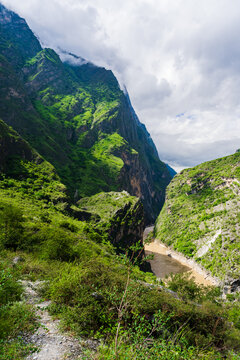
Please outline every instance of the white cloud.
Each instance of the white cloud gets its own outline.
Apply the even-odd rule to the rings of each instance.
[[[13,9],[26,19],[33,30],[42,40],[44,44],[55,48],[60,47],[107,68],[111,68],[126,85],[136,111],[141,121],[145,123],[155,142],[162,159],[177,167],[191,166],[203,161],[232,153],[240,146],[240,106],[239,102],[240,84],[240,47],[239,43],[240,23],[240,4],[238,0],[232,0],[231,4],[226,0],[177,0],[170,2],[166,0],[114,0],[20,0],[2,0],[3,4]]]

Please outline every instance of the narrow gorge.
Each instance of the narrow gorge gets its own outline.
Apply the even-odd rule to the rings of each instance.
[[[66,359],[103,360],[161,359],[166,360],[213,360],[217,359],[240,360],[239,212],[240,153],[176,173],[169,165],[160,160],[156,147],[144,124],[139,121],[126,89],[123,90],[113,72],[69,52],[44,47],[23,18],[0,3],[0,360],[62,360]],[[144,232],[145,227],[155,223],[154,227]],[[188,276],[192,267],[195,279]]]

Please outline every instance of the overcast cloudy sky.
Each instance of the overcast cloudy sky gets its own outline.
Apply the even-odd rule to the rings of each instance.
[[[75,53],[99,65],[112,69],[120,81],[126,85],[132,102],[141,122],[145,123],[158,149],[160,157],[176,169],[192,166],[207,160],[233,153],[240,145],[240,4],[239,0],[121,0],[2,0],[3,4],[15,11],[25,18],[32,29],[39,37],[44,45],[55,48],[59,47]]]

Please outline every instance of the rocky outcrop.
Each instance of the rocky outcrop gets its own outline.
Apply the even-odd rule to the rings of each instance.
[[[78,203],[79,208],[83,211],[86,211],[96,217],[94,227],[103,237],[105,236],[114,245],[118,252],[124,252],[133,245],[140,243],[142,246],[142,242],[144,227],[144,214],[142,202],[137,198],[129,195],[125,190],[121,192],[100,193],[88,198],[81,199]]]
[[[132,195],[139,197],[144,205],[146,222],[152,223],[164,203],[165,197],[165,190],[172,177],[168,168],[164,163],[159,160],[158,154],[155,146],[151,138],[144,125],[141,124],[131,104],[128,94],[123,94],[121,98],[121,102],[117,109],[116,116],[112,117],[111,121],[105,119],[98,125],[101,131],[109,132],[116,131],[130,144],[134,151],[127,151],[126,147],[118,148],[113,153],[122,159],[124,164],[118,176],[119,190],[126,190]]]

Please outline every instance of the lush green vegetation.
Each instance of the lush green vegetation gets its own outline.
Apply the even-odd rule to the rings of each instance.
[[[0,261],[4,274],[13,274],[10,268],[14,269],[14,278],[7,276],[8,279],[17,279],[44,280],[46,285],[42,289],[42,296],[53,301],[48,311],[61,319],[62,328],[70,330],[78,336],[99,338],[105,340],[96,354],[85,355],[99,359],[154,358],[161,356],[166,359],[178,358],[189,359],[221,359],[225,353],[229,359],[237,359],[239,331],[239,312],[231,298],[231,307],[223,304],[218,297],[219,294],[211,289],[202,289],[187,279],[173,279],[169,287],[178,293],[181,299],[177,299],[160,287],[152,274],[141,272],[137,266],[133,264],[126,254],[117,256],[112,245],[96,231],[96,218],[87,222],[77,220],[62,212],[53,203],[22,194],[18,187],[8,189],[2,187],[0,208],[1,228],[0,236],[1,250]],[[30,351],[34,350],[31,345],[24,344],[17,334],[33,331],[36,326],[33,313],[30,307],[24,305],[19,313],[19,323],[16,321],[16,330],[11,329],[10,334],[6,323],[5,337],[2,342],[3,352],[10,358],[21,358]],[[80,201],[81,209],[90,212],[95,208],[95,214],[101,217],[101,222],[108,221],[115,210],[124,208],[126,200],[135,205],[137,200],[123,193],[101,194]],[[8,316],[9,322],[19,309],[16,301],[20,299],[21,286],[15,281],[8,283],[7,289],[12,291],[11,307],[3,308]],[[1,299],[11,299],[2,287]],[[19,255],[22,261],[13,266],[13,258]]]
[[[33,104],[41,119],[42,124],[50,135],[48,140],[45,130],[37,141],[29,139],[32,145],[54,165],[63,182],[66,184],[72,195],[77,191],[79,196],[88,196],[100,191],[118,190],[118,177],[124,164],[121,158],[121,151],[134,152],[125,139],[112,128],[108,127],[107,131],[102,131],[101,123],[106,122],[110,123],[117,120],[122,93],[112,73],[105,74],[103,69],[94,68],[93,70],[96,74],[87,76],[89,69],[82,70],[66,64],[62,64],[57,54],[52,49],[44,49],[33,58],[27,60],[26,64],[27,82],[37,86],[38,90],[34,97]],[[49,152],[49,141],[57,143],[58,150],[62,156],[57,155],[55,151]],[[54,73],[53,80],[45,85],[47,73],[51,69]]]
[[[123,93],[111,71],[88,64],[77,67],[67,63],[62,63],[58,55],[51,49],[42,49],[37,39],[22,21],[15,24],[13,19],[8,28],[1,27],[0,116],[5,120],[0,122],[0,356],[2,360],[22,359],[35,350],[27,338],[38,326],[34,309],[24,301],[23,280],[42,280],[41,297],[52,301],[49,310],[53,316],[59,318],[62,329],[69,330],[80,339],[91,338],[101,340],[100,346],[94,353],[86,349],[85,358],[93,359],[228,359],[239,360],[240,319],[237,295],[228,296],[227,302],[223,302],[217,289],[199,287],[193,281],[183,277],[173,277],[166,288],[159,283],[152,273],[143,272],[139,269],[144,261],[141,234],[144,223],[143,208],[139,199],[129,195],[126,191],[115,192],[126,188],[141,194],[150,219],[154,218],[164,200],[164,190],[170,179],[166,166],[159,161],[156,151],[143,125],[138,122],[128,99]],[[196,211],[195,215],[204,225],[198,231],[205,234],[215,218],[207,211],[201,213],[193,200],[199,189],[204,191],[205,200],[212,199],[218,218],[228,209],[219,208],[226,196],[211,195],[217,190],[221,195],[221,178],[216,182],[214,190],[208,178],[193,171],[194,183],[179,183],[179,193],[183,189],[192,206]],[[167,196],[172,201],[171,211],[178,227],[183,231],[177,247],[185,247],[185,253],[193,255],[196,251],[198,235],[191,226],[191,239],[178,221],[177,211],[181,208],[182,197],[178,202],[173,202],[174,191]],[[239,173],[227,192],[226,205],[235,201],[231,186],[238,188]],[[203,208],[207,203],[199,198],[199,203]],[[190,213],[186,206],[184,216]],[[231,172],[238,172],[236,165]],[[219,169],[225,164],[223,159]]]
[[[103,191],[120,191],[125,190],[142,198],[150,222],[155,219],[164,201],[164,191],[171,178],[170,174],[165,165],[159,160],[155,147],[144,126],[138,122],[128,98],[120,88],[117,80],[111,71],[87,63],[77,67],[68,62],[63,62],[53,49],[42,49],[38,41],[29,28],[16,25],[17,39],[14,32],[14,18],[12,23],[8,23],[9,31],[1,30],[0,54],[1,58],[0,87],[0,117],[17,131],[45,159],[53,165],[61,181],[67,188],[69,196],[74,200]],[[132,183],[128,180],[134,167],[137,178]]]
[[[71,209],[66,197],[62,200],[60,194],[64,194],[64,188],[58,193],[62,186],[52,166],[42,160],[37,162],[35,156],[31,162],[14,157],[13,166],[10,162],[0,182],[0,245],[1,249],[0,258],[1,268],[9,280],[7,288],[11,292],[12,299],[2,286],[1,301],[11,301],[7,306],[1,306],[2,322],[4,336],[1,343],[2,351],[6,359],[20,359],[35,348],[24,341],[25,335],[37,327],[33,311],[30,306],[21,304],[21,312],[18,305],[22,291],[17,279],[44,280],[46,285],[41,289],[42,296],[52,301],[49,311],[60,319],[62,328],[68,330],[81,337],[91,337],[104,340],[96,355],[86,350],[86,357],[102,359],[138,359],[162,357],[166,359],[180,358],[187,359],[220,359],[225,355],[230,359],[237,359],[239,331],[239,309],[235,304],[235,299],[230,299],[231,305],[223,304],[217,292],[210,289],[202,289],[187,279],[174,279],[168,286],[179,294],[179,300],[159,286],[153,274],[140,272],[138,265],[141,257],[137,256],[139,246],[132,245],[124,255],[116,255],[115,249],[111,243],[110,229],[116,227],[123,229],[130,229],[132,225],[136,229],[144,219],[138,200],[125,192],[119,193],[102,193],[80,200],[77,207]],[[87,221],[80,221],[73,217],[79,210],[91,215]],[[20,256],[22,261],[13,266],[13,257]],[[9,322],[16,318],[16,327],[10,329]],[[22,144],[16,134],[16,149]],[[128,244],[122,241],[126,251]],[[4,139],[10,135],[6,131]],[[39,197],[40,188],[43,193]]]
[[[153,359],[161,355],[165,359],[222,359],[224,355],[229,359],[238,359],[239,343],[239,325],[236,321],[239,316],[237,307],[233,304],[230,312],[227,306],[220,303],[216,291],[210,290],[203,290],[185,279],[172,281],[169,286],[179,293],[184,298],[178,300],[159,287],[152,276],[140,272],[137,267],[130,265],[126,257],[117,258],[111,251],[105,254],[102,247],[95,247],[96,253],[89,243],[81,247],[83,257],[73,263],[59,257],[55,260],[40,257],[27,252],[17,252],[21,257],[21,262],[15,266],[15,276],[26,279],[34,280],[39,279],[46,281],[46,286],[41,290],[44,297],[53,300],[49,310],[54,315],[61,319],[62,328],[82,337],[91,337],[104,340],[97,354],[89,354],[88,358],[105,359],[130,359],[134,357],[138,359],[148,358]],[[1,260],[8,258],[9,263],[15,254],[4,251],[1,256]],[[230,319],[236,322],[237,327],[229,323]],[[118,336],[116,342],[116,334],[119,327]],[[154,282],[151,287],[149,281]]]
[[[230,156],[205,163],[190,169],[183,170],[180,174],[175,177],[168,188],[166,202],[162,211],[156,223],[155,234],[159,240],[190,257],[193,257],[207,268],[212,274],[224,279],[228,277],[238,278],[240,270],[240,242],[239,223],[240,155],[237,153]],[[217,238],[206,253],[201,254],[201,247],[215,236]]]
[[[30,353],[35,350],[32,344],[26,342],[25,336],[35,331],[38,325],[34,308],[21,300],[23,289],[21,285],[18,281],[18,274],[13,270],[15,270],[8,261],[4,260],[4,256],[1,255],[0,268],[0,357],[4,360],[23,359]]]

